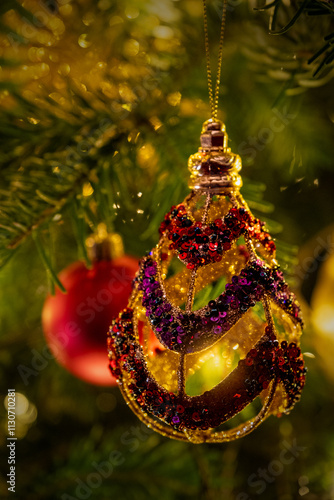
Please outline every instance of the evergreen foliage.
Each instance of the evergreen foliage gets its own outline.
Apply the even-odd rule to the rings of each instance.
[[[40,315],[46,295],[57,283],[57,273],[79,257],[87,260],[85,238],[102,222],[123,236],[126,252],[140,257],[156,243],[158,226],[171,205],[181,201],[187,192],[187,158],[198,149],[201,124],[209,115],[202,29],[202,10],[200,0],[173,1],[105,0],[2,0],[0,7],[0,301],[1,305],[0,356],[2,430],[6,431],[6,413],[2,402],[10,386],[27,397],[38,417],[31,422],[16,420],[21,437],[17,442],[17,497],[27,500],[84,498],[99,499],[231,499],[272,498],[291,500],[305,494],[307,500],[328,500],[333,493],[333,405],[329,375],[321,369],[321,360],[310,358],[308,379],[304,394],[291,416],[272,418],[243,441],[223,445],[199,446],[169,441],[144,429],[123,402],[118,390],[94,387],[76,379],[62,369],[48,352],[41,328]],[[233,150],[242,156],[244,171],[242,192],[256,215],[266,219],[270,232],[280,234],[278,258],[285,269],[294,269],[298,247],[332,223],[334,175],[333,166],[333,118],[334,2],[327,0],[229,1],[221,107]],[[222,1],[213,1],[209,9],[212,40],[218,39]],[[7,457],[5,431],[0,439],[3,451],[0,485],[1,497],[9,496],[6,483]],[[282,447],[295,442],[304,449],[296,452],[289,465],[279,461]],[[308,325],[302,351],[315,351],[316,341]],[[259,469],[266,470],[271,480],[259,477]]]

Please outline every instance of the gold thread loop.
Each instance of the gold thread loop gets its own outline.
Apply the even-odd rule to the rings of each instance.
[[[208,20],[207,7],[206,0],[203,0],[204,22],[205,43],[207,70],[208,87],[210,104],[211,110],[211,116],[213,120],[217,119],[218,112],[219,98],[221,75],[223,52],[223,47],[225,30],[227,10],[227,0],[223,0],[223,6],[221,26],[219,46],[217,75],[216,79],[215,92],[213,92],[213,86],[211,65],[210,58],[210,47],[208,29]]]

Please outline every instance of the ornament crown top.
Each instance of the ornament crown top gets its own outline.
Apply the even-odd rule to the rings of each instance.
[[[191,174],[189,184],[190,189],[200,190],[221,191],[222,188],[233,188],[240,189],[242,185],[242,179],[238,173],[242,167],[241,159],[238,155],[234,154],[228,146],[228,138],[225,125],[219,120],[212,118],[204,122],[200,138],[201,146],[196,154],[190,156],[188,166]]]

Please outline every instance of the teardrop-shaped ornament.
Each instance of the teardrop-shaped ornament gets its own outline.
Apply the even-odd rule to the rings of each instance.
[[[142,259],[128,306],[109,329],[108,340],[110,367],[129,406],[142,421],[156,431],[171,438],[197,443],[230,441],[248,434],[270,415],[279,415],[289,412],[299,398],[305,382],[304,361],[299,347],[302,325],[299,305],[284,279],[275,257],[275,244],[261,221],[254,217],[239,191],[242,185],[240,157],[231,152],[224,126],[220,121],[211,119],[203,125],[200,150],[189,159],[191,192],[180,205],[172,207],[160,227],[160,241],[150,254]],[[147,347],[153,333],[164,347],[154,356]]]

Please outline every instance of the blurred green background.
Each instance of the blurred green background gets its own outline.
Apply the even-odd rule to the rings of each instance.
[[[172,204],[180,202],[188,191],[187,157],[198,149],[201,124],[209,117],[201,1],[30,0],[25,2],[3,1],[0,7],[0,144],[0,287],[0,339],[1,497],[33,499],[225,499],[329,500],[334,498],[333,371],[334,340],[333,213],[334,204],[333,125],[334,116],[333,69],[330,44],[312,63],[307,64],[333,30],[333,2],[275,1],[275,10],[253,10],[266,2],[229,0],[221,95],[221,117],[226,123],[232,150],[243,158],[244,195],[255,214],[263,218],[278,241],[278,257],[303,306],[306,328],[301,342],[309,372],[301,401],[289,416],[270,418],[249,436],[233,443],[200,446],[171,441],[146,430],[128,409],[117,388],[96,387],[73,377],[48,355],[41,325],[41,311],[45,298],[54,285],[36,247],[36,239],[56,272],[84,256],[84,238],[102,222],[123,236],[126,253],[140,257],[157,243],[159,223]],[[4,402],[9,387],[18,392],[16,494],[7,491],[7,416]],[[222,1],[208,2],[213,63],[216,59]],[[280,35],[269,35],[269,27],[277,31],[289,23],[300,7],[303,11],[289,31]],[[26,379],[20,375],[19,366],[33,370]],[[326,57],[326,64],[313,76]]]

